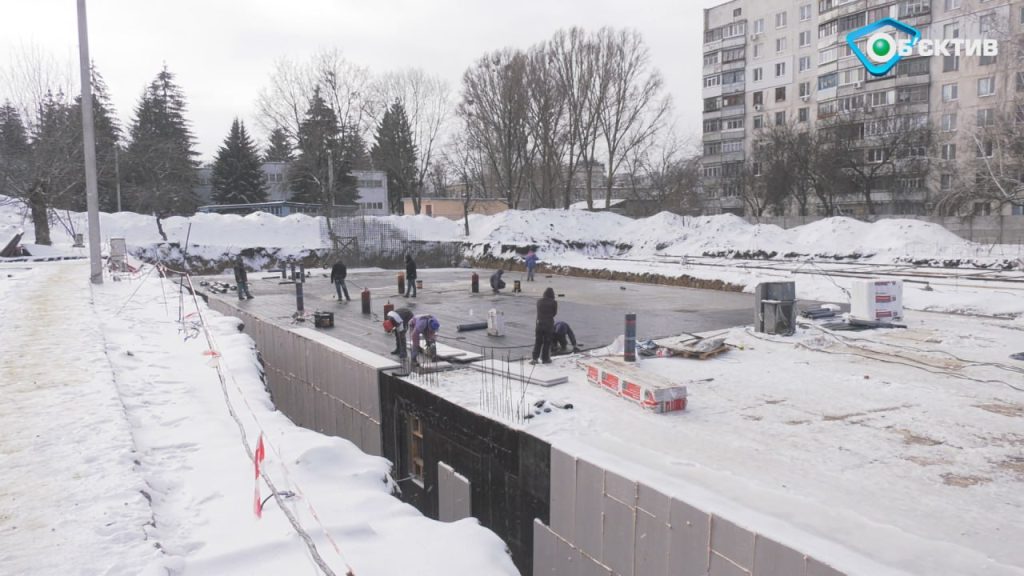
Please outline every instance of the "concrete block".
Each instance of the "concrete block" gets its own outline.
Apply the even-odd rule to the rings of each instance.
[[[618,575],[623,576],[633,576],[634,572],[636,512],[634,508],[622,503],[606,494],[604,504],[604,508],[601,561]]]
[[[553,446],[550,452],[551,473],[550,488],[550,519],[551,529],[570,542],[575,541],[574,529],[576,490],[576,459]]]
[[[577,549],[561,538],[556,538],[555,544],[556,546],[556,574],[560,576],[564,575],[577,576],[580,560],[579,553]]]
[[[727,558],[745,570],[751,570],[753,566],[754,538],[754,533],[718,516],[712,516],[711,525],[711,549]]]
[[[669,528],[666,522],[637,508],[636,515],[635,546],[634,574],[638,576],[668,576],[669,540]]]
[[[323,434],[330,434],[328,422],[329,422],[330,400],[327,395],[319,391],[312,391],[310,395],[314,397],[314,413],[315,417],[314,422],[315,426],[315,430]]]
[[[535,519],[533,526],[533,576],[557,576],[556,555],[556,537],[554,533],[538,519]]]
[[[811,557],[807,557],[806,562],[806,576],[845,576],[843,572],[839,571],[824,563]]]
[[[471,487],[469,481],[450,466],[442,462],[438,462],[438,520],[445,522],[452,522],[471,516]]]
[[[605,493],[615,499],[631,507],[635,507],[637,496],[637,483],[613,472],[606,471],[605,476]]]
[[[695,508],[679,500],[673,499],[670,506],[670,534],[669,573],[675,576],[705,576],[709,569],[710,537],[710,515]]]
[[[382,433],[380,423],[368,420],[370,433],[368,437],[364,439],[366,444],[363,450],[366,453],[370,455],[379,456],[383,457],[382,440]]]
[[[576,575],[581,576],[613,576],[613,570],[587,555],[579,551],[579,558]]]
[[[755,548],[753,572],[754,576],[805,576],[805,558],[803,554],[758,534],[755,539]]]
[[[641,509],[645,512],[657,518],[667,525],[670,520],[671,499],[660,492],[641,483],[638,483],[637,488],[638,499],[637,500],[637,508]]]
[[[574,538],[573,543],[593,558],[601,558],[602,542],[603,488],[604,474],[603,470],[586,461],[578,459],[576,467],[576,476]]]
[[[750,572],[739,567],[722,556],[713,552],[711,556],[710,565],[709,576],[751,576]],[[786,575],[777,575],[784,576]]]

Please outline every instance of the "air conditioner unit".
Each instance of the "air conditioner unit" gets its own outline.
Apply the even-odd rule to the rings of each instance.
[[[754,108],[756,111],[760,111],[762,109],[762,105],[760,104],[756,104],[755,103]]]
[[[751,40],[756,40],[759,38],[760,34],[761,33],[752,33],[750,37]]]
[[[854,86],[855,88],[859,88],[862,86],[862,82],[858,82],[860,81],[856,82],[855,81]]]

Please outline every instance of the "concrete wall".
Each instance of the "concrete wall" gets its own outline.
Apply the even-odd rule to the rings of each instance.
[[[868,218],[869,221],[885,218],[903,218],[919,220],[940,225],[965,239],[984,244],[1013,244],[1024,245],[1024,216],[1018,215],[996,216],[934,217],[928,216],[880,216],[873,219]],[[786,229],[813,222],[823,218],[816,216],[785,216],[781,217],[747,217],[748,222],[776,225]],[[1024,255],[1024,246],[1020,249]]]
[[[267,322],[216,299],[210,299],[210,307],[224,314],[240,318],[245,324],[244,331],[253,338],[263,361],[269,389],[275,406],[298,425],[326,434],[348,439],[366,453],[383,456],[378,370],[398,366],[394,362],[306,328],[289,329]]]
[[[537,519],[534,523],[533,552],[534,576],[564,575],[639,576],[842,576],[841,572],[782,544],[721,517],[701,510],[678,498],[672,498],[655,489],[604,469],[551,447],[551,468],[550,526]]]

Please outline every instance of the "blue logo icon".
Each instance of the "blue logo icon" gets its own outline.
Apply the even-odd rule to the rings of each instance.
[[[868,72],[875,76],[882,76],[889,72],[902,58],[900,46],[913,47],[921,39],[921,33],[913,27],[892,18],[884,18],[876,22],[850,32],[846,35],[846,40],[851,50],[866,68]],[[890,33],[878,31],[885,26],[891,27],[910,36],[910,40],[904,40],[899,43]],[[863,37],[867,37],[866,52],[861,50],[855,43]]]

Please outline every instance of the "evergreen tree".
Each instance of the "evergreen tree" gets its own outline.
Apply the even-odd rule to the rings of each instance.
[[[268,140],[268,146],[264,158],[264,162],[291,162],[294,158],[293,149],[289,140],[284,130],[280,128],[276,128],[271,133]]]
[[[17,183],[22,182],[26,175],[30,153],[30,147],[27,133],[18,110],[7,100],[0,108],[0,194],[12,196],[17,194]]]
[[[174,83],[174,76],[165,66],[145,90],[135,111],[135,118],[130,129],[131,140],[126,151],[122,172],[126,186],[131,189],[132,210],[142,213],[154,213],[158,219],[174,214],[189,215],[194,213],[199,201],[193,190],[197,180],[198,154],[193,148],[194,139],[185,117],[185,97],[180,87]]]
[[[121,128],[115,116],[113,107],[105,81],[93,65],[90,69],[92,86],[99,207],[103,212],[115,212],[117,208],[117,164],[121,133]],[[81,180],[72,191],[66,207],[83,212],[86,207],[86,194],[84,168],[84,161],[81,165]],[[77,96],[71,110],[71,120],[73,127],[76,146],[81,147],[83,134],[82,123],[81,96]]]
[[[401,211],[403,197],[413,197],[415,214],[420,212],[420,203],[413,193],[415,187],[417,171],[416,149],[413,142],[412,133],[404,107],[397,99],[385,112],[377,128],[376,141],[371,151],[371,156],[376,167],[387,172],[389,201],[393,212],[397,213]]]
[[[236,118],[233,123],[229,135],[218,151],[212,170],[213,200],[219,204],[241,204],[263,202],[267,199],[266,177],[262,170],[258,150],[250,138],[243,123]]]
[[[355,203],[355,181],[351,174],[351,169],[342,152],[340,132],[337,117],[334,110],[327,105],[316,88],[309,108],[298,132],[298,156],[289,169],[288,174],[293,201],[325,205]],[[333,165],[333,178],[329,169]]]

